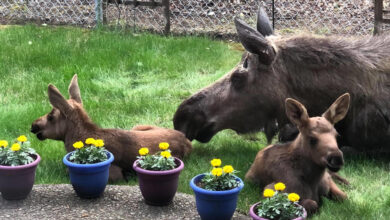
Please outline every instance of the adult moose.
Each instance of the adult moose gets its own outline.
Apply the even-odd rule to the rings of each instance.
[[[286,192],[293,192],[298,193],[301,197],[300,202],[310,214],[317,211],[322,195],[335,199],[341,200],[347,198],[346,194],[340,190],[330,177],[327,169],[336,172],[343,166],[343,153],[339,150],[336,139],[337,132],[333,125],[345,117],[348,111],[351,96],[347,93],[339,97],[322,115],[322,117],[315,117],[309,118],[306,108],[299,102],[290,98],[286,99],[286,114],[290,121],[297,126],[299,130],[299,134],[295,140],[289,143],[273,145],[267,147],[259,151],[254,162],[246,175],[246,179],[250,180],[257,183],[262,187],[270,188],[277,182],[283,182],[287,184]]]
[[[48,92],[49,100],[53,108],[49,113],[39,118],[32,123],[31,132],[35,134],[39,140],[51,139],[63,141],[67,152],[74,150],[73,143],[80,141],[84,141],[88,138],[103,139],[107,150],[114,154],[115,159],[110,168],[109,179],[115,181],[123,178],[123,171],[129,171],[138,154],[138,150],[142,147],[148,147],[151,154],[159,151],[158,146],[160,142],[168,142],[173,155],[182,158],[190,153],[192,149],[191,143],[187,140],[183,134],[175,130],[146,125],[139,125],[130,130],[114,129],[107,129],[101,128],[94,124],[83,107],[80,91],[76,74],[74,75],[68,89],[70,99],[66,100],[55,86],[51,85],[48,86]]]
[[[183,132],[191,140],[196,139],[202,142],[207,142],[219,131],[226,129],[232,129],[239,133],[247,133],[264,129],[269,141],[276,134],[275,123],[279,130],[290,124],[284,112],[284,100],[288,97],[298,100],[307,107],[309,112],[314,115],[319,115],[340,95],[347,92],[351,94],[351,103],[348,116],[335,126],[341,135],[339,144],[351,146],[361,151],[390,151],[390,36],[383,36],[365,37],[357,39],[349,39],[338,37],[325,37],[302,35],[284,38],[274,37],[272,28],[264,10],[260,9],[258,15],[257,30],[250,27],[240,19],[235,19],[235,24],[240,41],[246,50],[237,66],[230,72],[213,84],[202,89],[182,103],[175,114],[173,122],[175,129]]]

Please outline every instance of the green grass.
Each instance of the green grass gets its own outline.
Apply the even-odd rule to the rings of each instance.
[[[136,35],[126,32],[95,31],[62,27],[13,26],[0,29],[0,139],[12,140],[21,134],[26,134],[43,159],[37,170],[36,183],[69,183],[66,169],[61,160],[65,152],[63,142],[48,140],[41,142],[29,132],[31,124],[34,120],[48,112],[51,108],[47,96],[47,85],[51,83],[57,86],[63,94],[67,96],[67,87],[74,73],[78,74],[80,87],[85,108],[94,122],[103,127],[129,129],[138,124],[150,124],[172,128],[172,117],[181,101],[203,87],[213,82],[230,70],[240,60],[241,52],[233,50],[234,46],[202,38],[192,37],[164,37],[147,34]],[[362,156],[346,156],[346,166],[340,173],[351,181],[351,186],[341,186],[349,196],[349,200],[339,203],[325,199],[320,212],[313,219],[390,219],[390,166],[388,160],[370,158]],[[180,177],[179,192],[192,193],[188,183],[192,177],[209,169],[209,162],[213,157],[221,158],[224,164],[231,164],[241,172],[237,175],[243,178],[259,149],[265,146],[264,134],[257,134],[259,141],[252,141],[229,130],[218,133],[207,145],[193,141],[194,150],[190,157],[184,160],[186,166]],[[238,210],[246,214],[250,205],[259,200],[261,191],[255,185],[245,182],[245,186],[239,197]],[[137,183],[133,177],[129,182],[117,183],[133,185]]]

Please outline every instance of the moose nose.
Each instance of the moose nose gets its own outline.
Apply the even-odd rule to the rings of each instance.
[[[331,171],[338,171],[344,163],[344,160],[341,152],[341,154],[338,153],[338,154],[329,155],[327,159],[328,167]]]
[[[40,131],[40,127],[38,125],[34,124],[32,124],[30,132],[31,131],[33,133],[38,133]]]

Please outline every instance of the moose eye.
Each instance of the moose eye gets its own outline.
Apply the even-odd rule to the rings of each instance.
[[[242,72],[237,72],[232,74],[231,79],[232,84],[236,89],[240,89],[245,86],[247,79],[247,74]]]
[[[309,137],[309,142],[311,146],[316,146],[318,142],[318,139],[315,137]]]
[[[48,121],[53,121],[54,119],[53,115],[49,114],[47,118]]]

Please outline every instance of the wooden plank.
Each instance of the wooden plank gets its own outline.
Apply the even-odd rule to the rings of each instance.
[[[126,5],[143,6],[155,7],[159,6],[163,6],[162,2],[156,2],[152,1],[148,2],[140,1],[123,1],[122,4]]]
[[[390,19],[382,19],[383,24],[384,23],[386,23],[390,24]]]
[[[103,2],[102,5],[103,21],[102,20],[103,24],[103,25],[107,24],[107,3],[105,2]]]
[[[164,15],[166,22],[165,28],[164,30],[164,34],[167,35],[170,33],[170,7],[169,0],[163,0],[162,2],[164,6]]]
[[[374,35],[380,34],[382,32],[382,28],[383,12],[383,0],[375,0],[375,5],[374,12],[375,10],[374,21]]]

